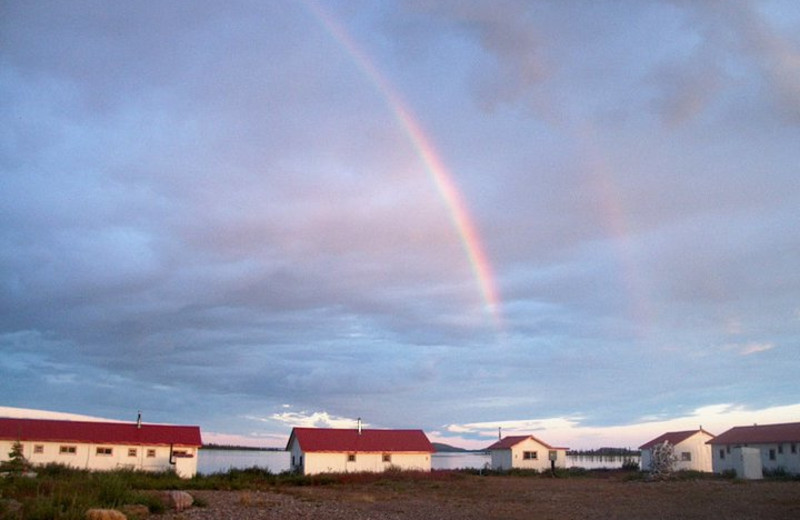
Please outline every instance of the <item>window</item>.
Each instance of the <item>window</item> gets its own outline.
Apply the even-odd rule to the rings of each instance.
[[[797,452],[797,444],[795,443],[791,443],[790,448],[790,450],[792,454],[796,454]]]
[[[778,454],[783,454],[783,446],[782,444],[778,444],[777,450]]]
[[[776,460],[776,453],[775,449],[769,449],[769,460],[773,461]]]
[[[391,461],[391,454],[387,453],[384,453],[382,456],[382,461],[385,463],[390,463]]]
[[[113,454],[113,449],[110,447],[97,447],[96,450],[96,455],[101,456],[109,456]]]
[[[156,455],[156,450],[154,449],[148,449],[146,453],[146,456],[149,458],[154,458]]]
[[[44,452],[44,445],[39,444],[35,444],[34,447],[33,453],[36,454],[43,454]]]
[[[719,458],[722,460],[726,459],[725,458],[725,450],[723,449],[719,449]]]
[[[136,457],[137,455],[137,449],[135,448],[129,448],[128,451],[128,456],[131,457]]]
[[[185,450],[173,450],[173,456],[176,457],[184,458],[186,457],[190,457],[189,451]]]
[[[537,460],[538,458],[538,452],[536,451],[524,451],[523,454],[523,459],[526,460]]]
[[[347,461],[350,462],[355,462],[356,460],[356,455],[353,453],[351,453],[347,455]]]
[[[691,452],[682,452],[681,455],[681,461],[691,461]]]
[[[727,445],[726,448],[726,453],[729,454],[730,454],[730,445]]]
[[[73,446],[63,445],[59,447],[59,453],[62,454],[76,454],[76,446]]]

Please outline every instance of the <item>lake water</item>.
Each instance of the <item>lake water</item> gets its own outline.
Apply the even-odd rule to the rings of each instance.
[[[282,451],[219,450],[204,449],[199,451],[198,466],[198,472],[202,474],[208,474],[227,471],[231,469],[243,469],[253,467],[265,468],[274,473],[279,473],[290,469],[290,456],[288,452]],[[454,453],[437,453],[432,455],[432,468],[441,470],[452,469],[481,469],[490,465],[491,459],[488,453],[480,452]],[[631,458],[638,463],[639,457],[601,456],[567,456],[567,467],[582,467],[588,469],[611,468],[620,468],[626,459]]]

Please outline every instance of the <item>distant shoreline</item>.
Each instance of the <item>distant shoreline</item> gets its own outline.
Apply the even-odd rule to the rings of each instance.
[[[243,446],[231,445],[209,444],[203,444],[201,450],[231,451],[268,451],[272,452],[281,451],[285,451],[285,448],[271,447],[265,447]]]

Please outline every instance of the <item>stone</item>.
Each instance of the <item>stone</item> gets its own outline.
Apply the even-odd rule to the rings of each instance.
[[[111,509],[89,509],[86,513],[86,520],[127,520],[127,517],[121,512],[117,510]]]

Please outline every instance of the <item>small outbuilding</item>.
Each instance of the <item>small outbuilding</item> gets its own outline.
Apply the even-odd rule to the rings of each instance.
[[[748,478],[748,475],[756,475],[749,478],[759,478],[760,474],[751,470],[747,470],[748,466],[754,466],[751,461],[748,465],[748,460],[754,457],[753,449],[758,450],[761,468],[765,471],[783,471],[800,476],[800,422],[745,426],[736,426],[707,442],[712,449],[712,464],[714,473],[722,473],[728,471],[736,471],[741,478]]]
[[[13,445],[18,442],[22,445],[22,453],[33,466],[56,463],[82,469],[97,470],[127,469],[149,471],[175,470],[180,477],[189,478],[196,474],[198,451],[202,444],[199,426],[190,426],[155,424],[144,424],[140,421],[134,422],[107,422],[14,418],[0,418],[0,460],[7,460]]]
[[[524,435],[522,436],[508,436],[499,440],[487,448],[491,456],[491,469],[500,471],[514,469],[521,469],[546,470],[551,469],[553,461],[555,467],[566,467],[566,454],[568,447],[555,447],[548,444],[532,435]]]
[[[309,428],[293,428],[286,449],[291,455],[291,469],[305,475],[324,473],[367,472],[381,472],[391,468],[410,471],[431,471],[431,456],[435,450],[423,430],[398,430],[364,429],[360,427],[356,429]]]
[[[706,472],[712,472],[711,450],[707,442],[715,438],[715,436],[701,428],[696,430],[669,432],[665,433],[640,446],[641,454],[641,469],[648,472],[651,467],[653,449],[657,446],[666,443],[672,446],[676,460],[672,469],[679,470],[690,470]]]

